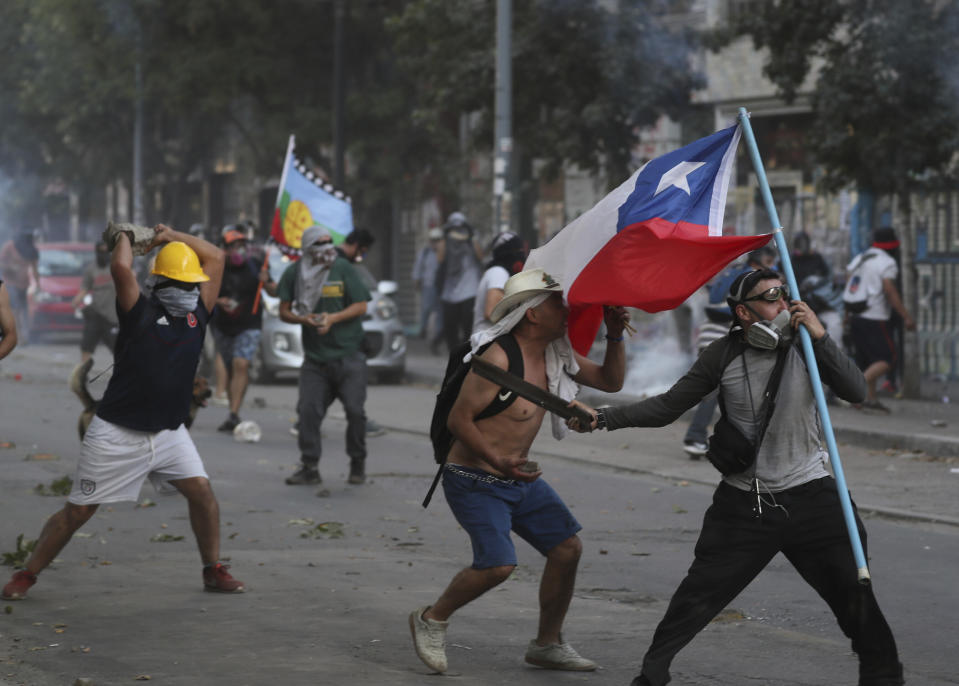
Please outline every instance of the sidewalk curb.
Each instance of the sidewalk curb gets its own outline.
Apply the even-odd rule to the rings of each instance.
[[[866,448],[879,450],[894,449],[916,452],[920,452],[941,457],[952,457],[959,456],[959,440],[950,437],[927,434],[908,434],[897,432],[880,432],[870,431],[849,427],[841,427],[834,424],[833,429],[837,440],[848,443],[853,443]]]

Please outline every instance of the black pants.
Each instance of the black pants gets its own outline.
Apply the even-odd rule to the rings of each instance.
[[[472,333],[473,313],[475,298],[471,298],[454,304],[443,300],[442,306],[443,310],[443,329],[444,339],[448,347],[448,352],[452,352],[459,344],[467,340]]]
[[[676,654],[750,583],[780,551],[828,604],[860,660],[860,686],[898,686],[902,681],[895,640],[870,587],[857,583],[857,570],[844,521],[835,481],[830,476],[775,494],[775,500],[788,510],[788,517],[781,509],[764,506],[761,518],[754,515],[755,496],[721,482],[715,493],[711,507],[706,511],[693,562],[657,628],[643,662],[642,674],[651,686],[661,686],[669,682],[669,666]],[[865,548],[866,538],[863,524],[856,513],[858,531]]]
[[[363,465],[367,455],[365,439],[366,424],[365,405],[367,390],[367,377],[366,356],[358,351],[326,363],[318,363],[305,357],[299,377],[299,396],[297,406],[299,418],[298,446],[301,453],[301,461],[306,467],[317,468],[322,453],[321,436],[321,424],[329,407],[336,398],[341,400],[347,420],[346,437],[346,453],[351,459],[351,466]]]
[[[82,352],[93,353],[98,343],[102,342],[112,354],[114,349],[118,328],[118,324],[111,323],[107,318],[88,307],[83,310],[83,328],[80,347]]]

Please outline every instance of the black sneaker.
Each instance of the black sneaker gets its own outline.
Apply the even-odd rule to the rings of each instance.
[[[292,475],[284,480],[287,485],[312,485],[322,483],[322,480],[317,469],[303,465]]]
[[[348,479],[348,483],[354,485],[360,485],[366,482],[364,461],[351,461],[350,472]]]
[[[365,432],[367,437],[377,437],[387,433],[387,429],[373,420],[367,418]]]
[[[221,432],[227,432],[232,433],[234,429],[241,421],[238,415],[234,413],[231,413],[226,421],[225,421],[219,426],[217,430]]]

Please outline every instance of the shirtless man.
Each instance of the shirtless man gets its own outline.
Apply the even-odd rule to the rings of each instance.
[[[510,535],[511,528],[547,558],[539,592],[540,616],[537,637],[529,643],[525,662],[549,669],[591,671],[597,667],[562,640],[560,631],[572,596],[582,545],[576,533],[582,528],[562,501],[528,459],[529,450],[544,418],[546,410],[520,397],[498,414],[484,419],[474,419],[504,389],[472,372],[467,375],[449,415],[448,425],[455,438],[442,479],[446,499],[458,522],[470,536],[474,554],[473,564],[459,572],[434,604],[412,611],[409,621],[417,654],[426,665],[437,672],[446,671],[445,637],[449,618],[454,612],[508,578],[518,562]],[[508,356],[501,335],[510,333],[523,357],[524,380],[571,400],[576,390],[575,381],[610,393],[620,390],[624,379],[625,359],[622,331],[629,317],[623,308],[607,308],[605,315],[608,344],[602,366],[574,352],[565,336],[567,314],[560,285],[540,268],[514,274],[505,285],[503,298],[491,314],[492,327],[471,337],[474,354],[488,341],[495,341],[479,356],[502,369],[508,369]],[[554,422],[554,435],[561,438],[562,422]]]

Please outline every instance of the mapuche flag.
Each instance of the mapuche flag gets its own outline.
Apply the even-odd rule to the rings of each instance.
[[[303,230],[318,224],[328,229],[335,243],[339,244],[353,229],[352,208],[349,197],[316,175],[294,156],[294,137],[291,135],[282,173],[271,230],[271,237],[285,251],[293,253],[299,251]]]
[[[602,321],[602,305],[625,306],[655,312],[675,308],[739,255],[764,245],[772,234],[749,236],[722,236],[722,223],[729,181],[740,134],[738,124],[650,161],[585,214],[581,215],[541,247],[531,252],[524,268],[541,267],[561,283],[569,309],[569,337],[576,351],[587,354]]]

